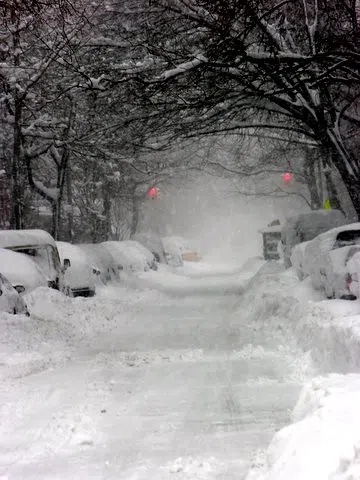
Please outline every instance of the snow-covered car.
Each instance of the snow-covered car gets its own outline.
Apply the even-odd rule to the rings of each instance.
[[[302,242],[294,246],[290,259],[292,266],[296,273],[298,278],[302,280],[309,275],[309,271],[308,267],[306,263],[305,254],[305,250],[309,242]]]
[[[134,247],[134,245],[130,245],[123,241],[107,241],[100,244],[108,250],[112,257],[114,263],[119,271],[132,272],[140,272],[149,270],[148,257],[139,249]]]
[[[166,261],[169,265],[177,267],[183,265],[182,248],[183,250],[182,244],[174,237],[169,236],[167,237],[163,237],[162,240]]]
[[[5,249],[0,248],[0,271],[18,291],[28,293],[40,286],[51,286],[46,276],[36,263],[30,257],[25,254]]]
[[[329,270],[329,252],[348,246],[360,245],[360,223],[354,223],[352,224],[344,225],[327,231],[319,235],[309,242],[305,250],[305,259],[311,280],[312,286],[316,289],[321,289],[325,290],[326,282],[326,275],[330,275],[327,271],[327,267]],[[341,254],[339,254],[339,259],[337,259],[336,254],[332,254],[335,267],[335,269],[338,268],[338,262],[341,261]]]
[[[77,246],[83,250],[86,254],[89,260],[90,264],[96,268],[100,271],[99,277],[102,283],[105,284],[112,281],[119,281],[120,279],[118,270],[115,264],[112,256],[108,250],[104,245],[98,244],[78,244]]]
[[[263,254],[264,260],[279,260],[280,258],[279,248],[279,244],[281,240],[281,227],[280,222],[276,221],[270,223],[267,227],[259,231],[262,235],[263,245]]]
[[[12,251],[22,253],[30,257],[39,267],[47,278],[50,287],[63,291],[64,283],[63,269],[55,241],[49,233],[43,230],[34,229],[28,230],[0,230],[0,248],[5,248]]]
[[[21,296],[22,289],[19,284],[15,289],[8,279],[4,275],[0,273],[0,311],[15,314],[24,314],[29,317],[30,313],[24,300]]]
[[[349,291],[353,294],[355,298],[360,298],[360,246],[355,252],[354,250],[352,255],[350,254],[348,259],[346,263],[346,268],[347,278],[346,278]]]
[[[333,209],[331,210],[323,209],[313,211],[299,214],[287,218],[285,221],[281,231],[281,242],[284,264],[285,268],[291,268],[291,256],[293,249],[297,244],[314,239],[316,236],[333,228],[346,224],[346,219],[343,213],[339,210]]]
[[[192,246],[191,246],[189,241],[184,238],[180,236],[169,236],[167,237],[163,237],[162,240],[166,257],[168,263],[174,266],[178,266],[183,265],[183,261],[198,261],[202,259],[196,249]]]
[[[144,256],[147,265],[146,270],[152,269],[153,270],[157,270],[158,268],[156,259],[153,253],[147,248],[143,245],[137,241],[133,240],[125,240],[127,241],[122,241],[122,244],[128,247],[131,251],[132,248],[134,252],[138,252],[142,255]]]
[[[101,273],[89,263],[89,260],[85,252],[77,246],[67,242],[58,241],[56,244],[62,261],[65,268],[64,280],[69,294],[75,297],[79,296],[90,297],[94,296],[96,290],[95,286],[96,280],[95,276]]]
[[[325,254],[324,263],[324,274],[322,280],[324,290],[327,298],[336,298],[352,300],[356,298],[350,287],[352,279],[351,275],[349,271],[349,266],[351,266],[351,260],[356,253],[360,251],[360,245],[349,245],[351,246],[346,246],[332,250]]]
[[[132,239],[138,242],[143,245],[151,252],[152,252],[155,258],[158,263],[166,263],[165,254],[163,244],[161,240],[161,237],[153,233],[149,232],[140,232],[133,235]]]

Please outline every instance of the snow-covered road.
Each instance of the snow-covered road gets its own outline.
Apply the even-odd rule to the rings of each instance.
[[[5,341],[7,350],[1,360],[2,387],[0,393],[0,480],[67,479],[241,479],[255,460],[254,454],[260,447],[265,449],[276,431],[289,422],[289,416],[306,376],[306,358],[298,351],[282,328],[276,328],[262,319],[256,325],[251,315],[251,297],[240,294],[248,289],[252,273],[262,265],[258,261],[240,271],[182,271],[177,274],[157,272],[139,280],[136,289],[119,286],[106,287],[93,299],[65,299],[57,294],[38,293],[32,300],[32,329],[22,320],[4,314],[12,332]],[[11,334],[17,345],[17,351],[11,351]]]

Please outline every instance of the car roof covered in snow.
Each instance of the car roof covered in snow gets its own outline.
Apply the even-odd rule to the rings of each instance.
[[[68,242],[59,241],[55,241],[60,255],[60,257],[63,262],[63,259],[68,258],[72,260],[88,263],[87,260],[87,256],[85,252],[79,246],[72,244]]]
[[[29,229],[27,230],[0,230],[0,247],[5,248],[26,246],[35,245],[41,245],[48,244],[56,246],[54,238],[47,232],[43,230],[37,229]]]
[[[328,230],[327,231],[320,234],[316,237],[317,241],[321,241],[329,239],[331,240],[336,238],[338,234],[342,232],[355,230],[360,230],[360,221],[355,223],[342,225]]]

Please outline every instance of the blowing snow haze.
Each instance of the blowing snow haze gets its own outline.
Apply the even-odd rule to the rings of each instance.
[[[270,196],[244,196],[237,193],[233,182],[227,179],[223,179],[208,175],[203,175],[196,178],[190,177],[187,183],[183,181],[179,184],[161,185],[159,197],[153,200],[149,199],[144,202],[139,226],[139,230],[153,229],[161,235],[178,235],[190,238],[203,253],[219,259],[230,259],[232,254],[236,254],[238,260],[260,255],[262,251],[262,240],[260,230],[273,220],[278,218],[281,222],[291,213],[308,209],[300,197],[292,197],[278,198]]]

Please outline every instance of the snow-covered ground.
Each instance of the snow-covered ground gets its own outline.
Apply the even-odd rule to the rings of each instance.
[[[341,480],[360,479],[360,437],[358,405],[360,400],[359,349],[360,302],[327,301],[311,289],[307,281],[300,283],[291,271],[284,272],[278,262],[264,263],[259,257],[242,264],[213,262],[206,258],[202,262],[186,265],[179,269],[162,268],[101,289],[94,298],[68,298],[46,288],[38,288],[27,299],[33,316],[0,314],[0,480],[37,479],[227,479],[268,480],[272,479]]]

